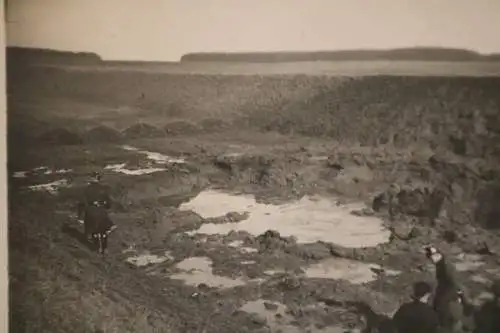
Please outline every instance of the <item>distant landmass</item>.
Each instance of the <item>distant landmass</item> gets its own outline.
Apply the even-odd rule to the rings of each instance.
[[[190,53],[186,54],[181,57],[181,62],[272,62],[324,61],[367,61],[382,60],[425,61],[500,61],[500,54],[482,54],[471,50],[455,48],[423,47],[414,47],[412,48],[402,48],[382,50],[352,50],[330,51],[298,52],[250,52],[238,53],[206,52]]]
[[[7,47],[6,50],[7,64],[21,62],[19,63],[32,62],[47,64],[52,64],[50,63],[59,64],[63,63],[66,64],[97,64],[102,62],[101,58],[98,54],[89,52],[77,52],[61,51],[49,49],[16,47]]]
[[[249,52],[239,53],[207,52],[189,53],[182,56],[179,62],[232,62],[265,63],[310,61],[372,61],[376,60],[425,61],[500,61],[500,53],[490,54],[482,54],[471,50],[455,48],[422,47],[381,50],[352,50],[330,51],[298,52],[293,51],[273,52]],[[39,48],[7,47],[7,63],[32,63],[55,64],[72,64],[133,63],[166,63],[171,64],[174,62],[142,61],[105,61],[98,54],[89,52],[73,52]]]

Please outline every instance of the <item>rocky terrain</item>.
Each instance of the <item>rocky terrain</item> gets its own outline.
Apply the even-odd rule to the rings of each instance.
[[[296,75],[265,76],[209,75],[178,75],[131,71],[72,70],[11,65],[8,78],[9,202],[9,229],[12,332],[344,332],[382,321],[410,296],[411,283],[421,279],[433,282],[433,273],[420,248],[425,244],[434,243],[455,263],[469,298],[478,304],[486,297],[489,280],[500,274],[499,139],[500,78],[435,77],[343,77]],[[81,227],[75,217],[78,196],[90,171],[101,171],[113,194],[112,218],[119,227],[111,234],[109,253],[103,258],[89,250],[81,240]]]

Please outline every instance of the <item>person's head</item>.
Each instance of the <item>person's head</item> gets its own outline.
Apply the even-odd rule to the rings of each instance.
[[[429,299],[432,293],[432,288],[430,284],[426,282],[422,281],[420,281],[413,284],[413,299],[426,303]]]
[[[443,257],[441,253],[433,246],[429,245],[429,246],[424,247],[424,251],[427,258],[431,260],[434,264],[436,264],[443,259]]]

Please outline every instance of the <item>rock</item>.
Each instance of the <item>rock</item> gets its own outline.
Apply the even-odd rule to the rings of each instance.
[[[316,329],[321,331],[326,329],[327,327],[327,325],[325,323],[317,322],[314,325],[314,326]]]
[[[281,284],[284,288],[286,290],[293,290],[298,288],[301,286],[301,282],[299,278],[295,275],[289,274],[282,278]]]
[[[455,231],[451,230],[448,230],[444,231],[442,236],[444,240],[448,243],[453,243],[457,241],[458,237]]]
[[[418,188],[407,188],[402,188],[396,197],[395,205],[398,209],[398,210],[404,214],[416,216],[425,216],[427,207],[426,203],[426,199],[429,194],[429,189],[417,187]]]
[[[251,313],[249,315],[251,322],[260,326],[263,326],[267,324],[267,319],[259,314]]]
[[[413,185],[409,184],[400,188],[396,187],[391,187],[386,191],[379,194],[373,199],[372,208],[375,212],[380,212],[386,210],[392,215],[398,213],[406,215],[413,216],[420,218],[429,218],[432,222],[439,216],[446,197],[446,193],[439,188],[430,189],[429,187],[420,185]]]
[[[249,212],[237,213],[239,212],[230,212],[225,215],[224,223],[225,222],[239,222],[248,219],[250,215]]]
[[[201,291],[208,291],[210,288],[207,284],[203,283],[199,283],[201,284],[198,284],[197,288]]]
[[[247,274],[246,274],[249,279],[253,279],[257,278],[261,275],[261,271],[257,268],[252,268],[247,270]]]
[[[302,258],[307,259],[319,260],[330,257],[332,255],[330,247],[325,244],[316,242],[318,243],[307,244],[301,245],[297,250]]]
[[[496,251],[492,250],[488,244],[487,242],[480,242],[480,243],[476,245],[476,249],[475,252],[481,255],[491,255],[496,254]]]
[[[423,233],[421,229],[416,227],[412,227],[412,228],[408,236],[410,239],[417,238],[423,236]]]
[[[267,310],[272,311],[276,311],[278,309],[278,305],[275,304],[270,302],[264,302],[264,306],[266,309]]]
[[[344,169],[344,167],[340,161],[338,160],[336,156],[329,156],[326,162],[326,166],[337,171],[340,171]]]
[[[389,228],[392,233],[390,236],[400,240],[409,240],[415,238],[419,236],[418,229],[410,225],[399,224]]]
[[[296,241],[295,237],[289,237],[285,238],[280,236],[279,232],[272,230],[267,230],[266,232],[256,237],[256,241],[262,249],[266,250],[270,250],[283,249],[295,245]]]
[[[351,214],[357,216],[363,217],[364,216],[373,216],[374,214],[374,213],[373,209],[366,207],[368,208],[365,208],[358,210],[351,211]]]
[[[389,199],[387,193],[384,192],[379,194],[373,199],[372,204],[372,210],[376,212],[379,212],[388,207],[389,201]]]
[[[454,135],[450,135],[449,137],[449,141],[451,148],[451,149],[455,154],[460,155],[466,155],[467,151],[467,144],[466,140],[462,135],[458,134]]]

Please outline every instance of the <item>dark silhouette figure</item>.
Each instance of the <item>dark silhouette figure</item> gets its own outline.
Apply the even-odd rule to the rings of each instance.
[[[440,324],[444,331],[449,332],[463,332],[463,308],[461,300],[459,296],[461,289],[458,284],[455,269],[451,264],[447,262],[443,254],[433,247],[431,246],[425,248],[427,258],[428,257],[432,261],[436,268],[436,274],[437,286],[434,297],[433,304],[433,309],[437,312]]]
[[[482,305],[475,314],[474,318],[475,320],[475,333],[496,333],[500,332],[500,279],[495,281],[494,281],[491,289],[494,296],[493,300],[491,300]]]
[[[101,254],[103,254],[107,248],[107,239],[109,234],[115,226],[109,217],[108,210],[111,205],[111,200],[108,188],[101,183],[101,175],[97,173],[94,173],[89,185],[85,188],[83,198],[78,207],[78,216],[84,220],[84,232],[86,239],[92,242],[97,247],[97,251]]]
[[[365,326],[361,332],[364,333],[395,333],[394,326],[391,318],[385,315],[376,313],[371,307],[371,306],[361,301],[339,301],[332,299],[327,299],[321,297],[317,300],[322,301],[327,305],[332,306],[339,306],[352,309],[361,315],[365,322]]]
[[[413,300],[404,304],[398,309],[393,318],[394,333],[435,333],[439,332],[439,319],[437,313],[429,303],[429,300],[432,293],[432,288],[427,282],[416,282],[413,287]]]
[[[469,332],[473,332],[475,327],[474,318],[476,309],[475,308],[475,307],[465,294],[463,291],[459,291],[459,298],[462,304],[463,312],[463,327],[464,331]]]

